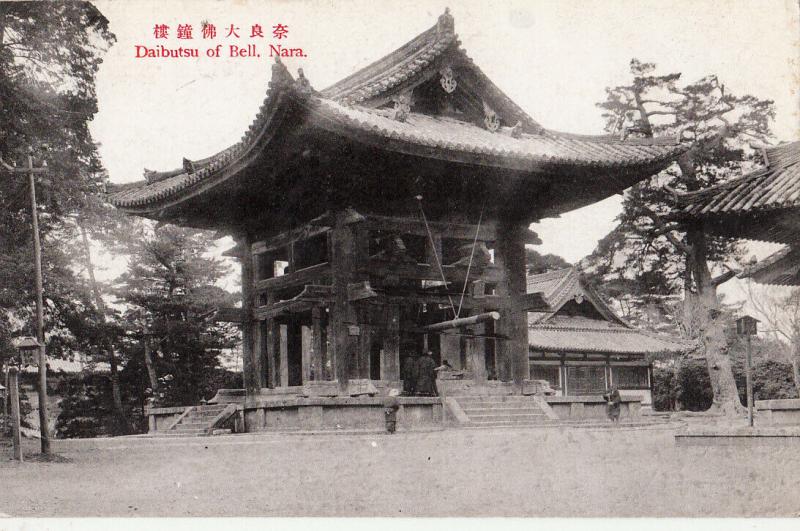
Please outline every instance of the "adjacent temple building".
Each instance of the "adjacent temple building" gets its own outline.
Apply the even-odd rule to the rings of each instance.
[[[401,386],[401,369],[407,356],[431,350],[438,362],[448,360],[474,390],[491,379],[518,394],[530,379],[528,311],[551,312],[541,293],[526,293],[525,245],[539,243],[530,223],[602,200],[667,167],[683,149],[677,139],[650,139],[566,134],[545,129],[501,91],[464,52],[455,33],[453,17],[446,10],[435,25],[390,54],[325,89],[318,91],[300,69],[295,77],[276,59],[264,102],[239,142],[203,160],[185,159],[177,170],[145,173],[145,182],[127,186],[109,197],[114,206],[133,215],[232,235],[238,243],[232,253],[241,260],[243,340],[247,430],[265,426],[264,413],[248,411],[280,397],[282,406],[354,404],[356,395],[380,395]],[[425,400],[407,398],[408,407]]]

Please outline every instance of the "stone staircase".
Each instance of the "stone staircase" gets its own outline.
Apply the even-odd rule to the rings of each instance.
[[[509,395],[490,395],[488,396],[452,396],[448,398],[450,411],[461,426],[473,428],[496,427],[521,427],[546,424],[554,418],[544,411],[537,399],[531,396]]]
[[[199,436],[223,433],[230,433],[231,429],[213,429],[215,422],[222,415],[227,411],[230,411],[229,404],[209,404],[190,407],[185,413],[181,415],[173,425],[159,434],[165,436]]]

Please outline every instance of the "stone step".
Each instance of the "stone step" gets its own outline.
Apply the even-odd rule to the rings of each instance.
[[[469,416],[470,421],[474,423],[494,422],[501,421],[515,422],[518,421],[531,421],[544,419],[547,417],[542,413],[525,413],[521,414],[493,414],[473,415]]]
[[[553,422],[544,420],[536,422],[531,421],[525,422],[518,422],[500,421],[470,424],[464,425],[465,428],[470,429],[479,429],[502,428],[514,428],[537,427],[545,426]]]
[[[481,400],[504,401],[531,401],[535,399],[531,396],[525,395],[450,395],[449,397],[460,401]]]
[[[208,427],[210,423],[202,422],[197,422],[193,423],[181,423],[175,426],[175,429],[185,430],[188,429],[204,429]]]
[[[198,415],[190,414],[183,418],[185,419],[199,421],[210,421],[220,414],[216,413],[213,414],[206,414]]]
[[[537,411],[542,411],[538,404],[509,404],[505,403],[495,404],[488,404],[459,404],[464,411],[474,411],[495,410],[502,411],[507,410],[530,409],[534,409]]]
[[[207,429],[203,428],[181,428],[180,426],[176,426],[175,429],[170,432],[171,433],[183,433],[187,434],[194,433],[205,433]]]

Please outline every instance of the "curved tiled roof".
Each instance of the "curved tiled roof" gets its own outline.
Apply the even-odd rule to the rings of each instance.
[[[575,268],[567,268],[529,276],[527,280],[527,292],[541,292],[545,300],[553,308],[551,312],[529,312],[529,349],[536,351],[561,352],[590,352],[640,354],[674,353],[687,351],[696,347],[694,342],[637,329],[616,315],[600,296],[582,281],[580,274]],[[559,314],[559,310],[577,295],[583,296],[605,319],[593,319],[586,317]]]
[[[527,275],[527,293],[533,293],[542,292],[543,297],[552,310],[548,312],[529,312],[529,324],[546,322],[553,318],[566,303],[578,296],[585,297],[608,322],[613,322],[624,327],[632,328],[632,326],[619,317],[615,313],[595,290],[582,281],[580,274],[575,267],[571,267],[534,275]]]
[[[558,316],[546,322],[530,326],[528,331],[529,349],[533,351],[555,352],[637,354],[679,353],[691,350],[697,346],[692,342],[625,327],[618,324],[578,317],[566,317]]]
[[[145,171],[145,180],[120,187],[111,187],[108,199],[115,206],[137,212],[154,210],[168,203],[175,204],[188,195],[208,189],[226,180],[266,148],[288,112],[305,112],[310,126],[330,130],[385,149],[432,158],[443,158],[463,163],[493,166],[528,172],[554,172],[578,169],[642,172],[652,172],[668,164],[685,148],[673,139],[623,140],[613,137],[571,135],[544,130],[496,87],[471,61],[458,46],[451,16],[446,12],[433,27],[391,54],[320,92],[313,91],[301,71],[296,81],[277,58],[267,93],[258,113],[240,142],[202,160],[183,160],[181,168],[163,172]],[[449,118],[410,112],[404,121],[396,120],[388,111],[375,108],[373,97],[384,95],[428,69],[445,53],[454,51],[470,65],[470,70],[488,96],[510,116],[524,124],[519,131],[503,126],[495,133],[471,123]]]
[[[773,254],[753,265],[746,268],[739,276],[743,278],[751,278],[757,282],[765,284],[788,286],[800,286],[800,248],[793,246],[786,246]]]
[[[800,141],[765,149],[767,163],[766,167],[718,185],[701,190],[680,195],[678,199],[682,213],[694,216],[706,216],[718,214],[741,214],[750,212],[800,207]]]

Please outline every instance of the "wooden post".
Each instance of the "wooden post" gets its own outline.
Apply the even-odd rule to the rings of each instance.
[[[355,371],[351,375],[358,378],[365,379],[370,379],[370,360],[372,341],[372,329],[370,325],[363,324],[359,326],[358,349],[357,366]]]
[[[255,339],[258,322],[253,319],[254,295],[253,285],[254,281],[253,255],[250,249],[249,239],[245,237],[240,243],[244,250],[241,260],[241,276],[243,308],[242,334],[244,383],[247,397],[258,395],[262,385],[263,375],[261,369],[260,356],[256,349]]]
[[[280,331],[279,326],[273,318],[266,321],[266,353],[268,368],[268,386],[274,388],[280,386],[280,338]]]
[[[47,172],[47,167],[34,168],[32,156],[28,154],[27,159],[27,167],[18,169],[6,164],[0,156],[0,165],[7,171],[13,174],[27,174],[29,182],[34,250],[35,274],[35,283],[36,321],[37,339],[41,345],[38,352],[39,364],[38,372],[39,380],[38,390],[41,445],[41,453],[50,454],[50,438],[47,405],[47,379],[46,354],[44,341],[42,272],[41,255],[41,246],[38,222],[38,213],[35,189],[35,174]]]
[[[13,458],[21,462],[23,461],[23,455],[21,446],[20,425],[20,410],[18,384],[18,369],[12,366],[9,370],[9,393],[11,401],[11,420],[12,434]]]
[[[330,330],[336,377],[340,394],[346,393],[348,382],[357,366],[358,346],[358,336],[350,334],[349,327],[356,324],[356,310],[348,300],[347,287],[352,280],[356,262],[356,239],[352,227],[346,223],[347,213],[338,211],[334,216],[334,226],[330,233],[330,255],[333,297],[333,306],[331,310],[329,332]]]
[[[280,377],[280,387],[288,387],[289,383],[288,356],[288,339],[289,329],[288,325],[282,324],[279,327],[279,343]]]
[[[301,362],[302,380],[303,384],[307,384],[311,379],[312,355],[312,330],[309,326],[301,325]]]
[[[751,337],[749,334],[747,337],[747,380],[746,385],[749,427],[753,427],[754,423],[753,411],[754,409],[753,383],[752,374],[752,356]]]
[[[500,311],[501,316],[497,327],[508,339],[498,342],[498,372],[501,380],[513,380],[517,389],[521,392],[523,381],[530,378],[528,358],[527,312],[520,308],[520,302],[526,291],[526,271],[525,240],[527,229],[524,223],[514,222],[504,222],[498,229],[498,238],[495,253],[496,264],[502,268],[504,279],[498,283],[498,294],[506,296],[508,301]]]
[[[36,321],[37,339],[41,346],[39,347],[38,388],[41,447],[42,454],[50,454],[50,440],[47,397],[47,375],[43,314],[43,286],[41,256],[41,247],[38,222],[38,213],[35,190],[35,182],[32,158],[29,154],[27,160],[27,166],[29,179],[34,245],[36,304]]]
[[[320,381],[324,380],[323,371],[323,351],[324,345],[322,335],[322,330],[321,317],[322,309],[319,305],[312,308],[312,359],[311,363],[314,381]]]
[[[400,334],[399,330],[400,324],[399,305],[395,304],[388,305],[386,328],[383,340],[382,359],[382,368],[381,373],[384,380],[395,382],[400,380],[400,364],[399,360],[400,346]]]

